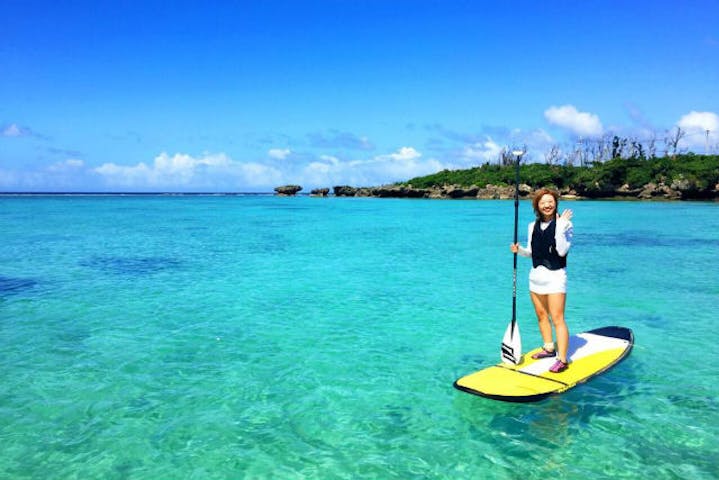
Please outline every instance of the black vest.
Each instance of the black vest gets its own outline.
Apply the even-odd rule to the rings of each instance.
[[[536,267],[542,265],[551,270],[558,270],[567,266],[566,257],[560,257],[556,251],[555,231],[556,233],[556,219],[551,221],[545,230],[542,230],[540,226],[540,220],[536,221],[533,229],[531,245],[533,266]]]

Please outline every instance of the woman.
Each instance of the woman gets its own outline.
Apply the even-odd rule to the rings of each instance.
[[[568,368],[567,352],[569,341],[569,335],[564,316],[566,296],[566,257],[571,245],[573,230],[571,220],[574,213],[569,209],[558,215],[559,194],[545,187],[536,192],[533,201],[533,208],[537,219],[529,224],[527,248],[522,247],[518,243],[510,245],[510,250],[523,256],[532,258],[533,266],[529,275],[530,295],[538,320],[540,332],[544,343],[541,351],[531,356],[535,359],[557,356],[557,361],[549,368],[552,373],[560,373]],[[552,323],[557,337],[556,350],[552,335]]]

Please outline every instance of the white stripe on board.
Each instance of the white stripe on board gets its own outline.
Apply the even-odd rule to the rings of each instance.
[[[588,333],[583,333],[569,337],[569,343],[568,355],[570,363],[598,352],[619,348],[625,348],[628,343],[627,340]],[[535,375],[546,373],[556,360],[556,357],[551,357],[538,360],[526,367],[516,370]]]

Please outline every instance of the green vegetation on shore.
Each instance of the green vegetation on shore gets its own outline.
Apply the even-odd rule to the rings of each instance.
[[[587,166],[553,165],[536,163],[522,164],[520,168],[520,182],[535,188],[542,186],[552,186],[562,191],[574,191],[581,195],[596,196],[611,195],[619,189],[638,190],[650,184],[680,185],[681,190],[691,193],[690,197],[701,198],[713,196],[719,182],[719,155],[699,155],[688,153],[673,157],[651,158],[616,158],[603,162],[595,162]],[[397,184],[414,188],[430,188],[445,185],[455,185],[463,187],[493,185],[505,186],[514,184],[515,166],[486,163],[478,167],[461,170],[446,170],[430,175],[415,178]]]

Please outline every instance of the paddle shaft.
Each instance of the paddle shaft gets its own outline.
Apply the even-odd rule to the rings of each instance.
[[[515,181],[514,204],[514,244],[518,244],[518,228],[519,206],[519,193],[518,193],[520,178],[520,163],[521,155],[517,155],[515,170]],[[513,332],[516,322],[516,302],[517,280],[517,252],[515,252],[513,256],[513,288],[512,311],[512,330]]]

